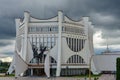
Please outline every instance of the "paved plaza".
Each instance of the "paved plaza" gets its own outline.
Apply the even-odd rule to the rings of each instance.
[[[53,77],[49,78],[43,77],[21,77],[17,78],[13,77],[0,77],[0,80],[89,80],[87,77],[87,79],[83,78],[73,77]],[[105,74],[100,77],[99,78],[98,80],[115,80],[115,76],[110,74]],[[91,80],[95,80],[93,78]]]

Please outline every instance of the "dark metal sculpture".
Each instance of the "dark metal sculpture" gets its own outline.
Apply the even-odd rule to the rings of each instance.
[[[34,58],[38,59],[37,60],[38,65],[39,63],[39,59],[41,61],[45,51],[46,51],[46,47],[40,46],[39,52],[38,53],[38,49],[34,44],[32,48],[33,50],[34,55],[33,53]]]

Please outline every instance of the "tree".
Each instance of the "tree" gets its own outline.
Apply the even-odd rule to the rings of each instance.
[[[116,59],[118,60],[115,62],[117,62],[116,65],[116,70],[117,68],[116,73],[116,80],[120,80],[120,57]]]

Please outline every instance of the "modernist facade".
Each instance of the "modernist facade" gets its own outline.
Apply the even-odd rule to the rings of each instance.
[[[12,73],[15,69],[15,74],[16,76],[27,75],[40,75],[38,76],[44,75],[44,68],[45,54],[40,55],[40,53],[43,48],[45,52],[46,51],[49,50],[50,58],[50,70],[51,76],[55,76],[74,75],[78,75],[85,74],[88,72],[90,56],[95,55],[93,50],[93,26],[88,17],[84,17],[79,21],[74,21],[69,18],[62,13],[62,11],[59,11],[57,16],[49,19],[43,20],[32,17],[29,12],[24,12],[24,19],[16,19],[16,46],[14,58],[8,71],[10,73]],[[100,71],[95,65],[94,61],[92,59],[91,64],[91,72],[94,74],[98,74]],[[37,58],[36,56],[38,55],[42,57]]]

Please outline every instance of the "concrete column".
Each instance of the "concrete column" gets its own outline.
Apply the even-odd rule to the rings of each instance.
[[[27,48],[28,43],[27,45],[28,41],[27,43],[28,39],[28,24],[30,15],[29,12],[24,12],[24,31],[25,29],[24,36],[24,56],[23,57],[25,61],[27,61],[28,64],[27,56],[28,56],[27,50],[28,46]]]
[[[31,67],[31,76],[33,76],[33,69]]]
[[[19,33],[18,34],[20,23],[20,19],[15,19],[16,27],[16,37]]]
[[[58,52],[57,65],[56,76],[60,76],[61,68],[61,44],[62,40],[61,35],[62,29],[63,15],[63,14],[60,10],[58,13]]]
[[[84,30],[87,37],[88,35],[88,27],[89,17],[83,17],[83,23],[85,27]]]

